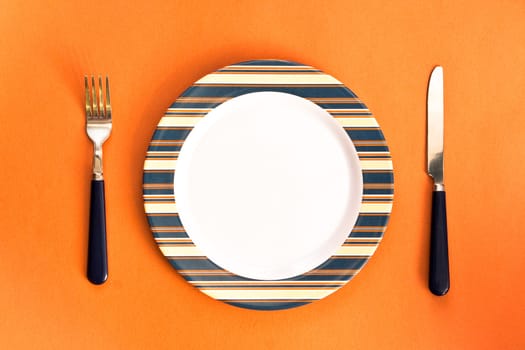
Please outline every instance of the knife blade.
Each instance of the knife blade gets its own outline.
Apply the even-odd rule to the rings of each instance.
[[[440,65],[433,69],[431,74],[428,87],[427,104],[427,171],[429,176],[433,178],[434,186],[432,197],[430,252],[429,283],[429,288],[432,293],[439,296],[443,296],[447,293],[450,287],[449,261],[448,254],[448,239],[446,211],[446,200],[444,182],[444,132],[443,69]]]

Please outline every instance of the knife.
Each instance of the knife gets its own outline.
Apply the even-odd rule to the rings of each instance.
[[[443,156],[444,146],[444,114],[443,91],[443,69],[440,65],[433,69],[428,86],[427,107],[427,167],[428,175],[433,178],[434,184],[432,199],[431,233],[430,246],[429,288],[432,293],[438,296],[442,296],[446,294],[450,287],[447,228],[446,207],[446,200],[444,184],[444,160]]]

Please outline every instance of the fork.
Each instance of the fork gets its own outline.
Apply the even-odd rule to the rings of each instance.
[[[91,75],[91,80],[85,75],[85,98],[86,128],[87,134],[93,143],[94,147],[93,170],[93,177],[91,183],[91,193],[89,227],[88,252],[87,274],[88,280],[94,284],[102,284],[107,280],[108,272],[107,255],[104,184],[102,161],[102,144],[109,138],[112,128],[111,109],[109,85],[109,80],[106,76],[105,83],[105,94],[103,93],[102,78],[98,76],[98,89],[95,83],[95,77]]]

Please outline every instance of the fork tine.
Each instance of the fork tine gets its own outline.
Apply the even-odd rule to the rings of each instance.
[[[99,116],[104,117],[105,117],[104,107],[103,103],[104,103],[103,99],[103,95],[102,88],[103,90],[102,83],[102,79],[100,75],[98,78],[98,100]]]
[[[97,103],[96,88],[94,75],[91,78],[91,82],[92,100],[92,104],[93,116],[98,117],[99,115],[99,113]]]
[[[110,119],[111,119],[111,109],[110,96],[109,79],[107,75],[106,78],[106,102],[105,106],[106,112],[106,117]]]
[[[92,114],[91,101],[89,84],[88,82],[88,78],[89,77],[85,76],[85,106],[86,116],[91,118]]]

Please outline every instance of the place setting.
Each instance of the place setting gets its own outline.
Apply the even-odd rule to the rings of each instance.
[[[261,59],[231,64],[205,75],[190,86],[161,115],[148,147],[143,168],[143,192],[144,210],[155,243],[174,270],[199,291],[214,299],[237,307],[256,310],[278,310],[294,308],[325,298],[346,284],[364,268],[381,243],[394,205],[394,166],[387,141],[379,123],[384,116],[376,117],[364,102],[344,83],[312,66],[287,60]],[[94,284],[103,284],[110,276],[107,257],[102,143],[114,132],[118,132],[118,112],[111,109],[109,78],[85,76],[86,131],[94,146],[90,209],[87,278]],[[429,290],[440,297],[449,291],[448,251],[443,166],[443,68],[438,66],[433,70],[429,83],[427,104],[427,169],[434,182],[430,230]]]

